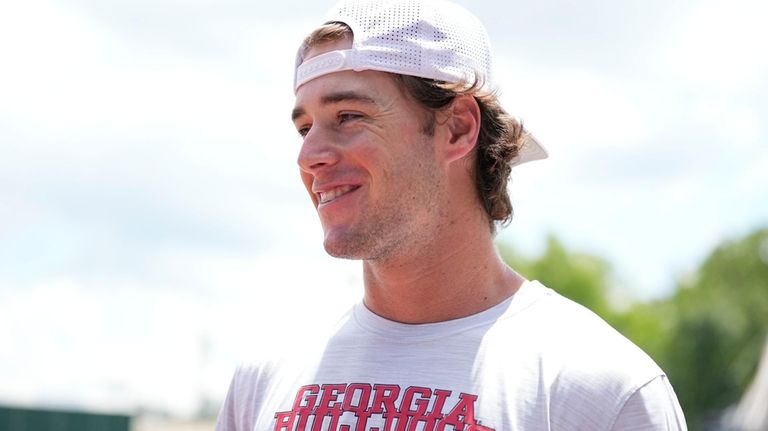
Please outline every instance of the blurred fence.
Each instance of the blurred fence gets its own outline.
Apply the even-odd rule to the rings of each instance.
[[[125,415],[101,414],[81,412],[48,410],[0,406],[0,431],[130,431],[130,417]]]

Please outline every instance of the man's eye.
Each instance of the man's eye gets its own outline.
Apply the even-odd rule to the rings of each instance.
[[[344,123],[344,122],[360,118],[363,116],[360,114],[356,113],[342,112],[344,113],[339,113],[338,116],[339,123]]]
[[[310,127],[309,126],[305,126],[297,129],[298,132],[301,137],[305,137],[308,133],[310,131]]]

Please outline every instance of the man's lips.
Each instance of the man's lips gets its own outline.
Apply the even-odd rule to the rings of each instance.
[[[319,204],[325,204],[330,202],[338,198],[359,188],[359,186],[353,185],[344,185],[336,187],[327,190],[315,192],[318,199]]]

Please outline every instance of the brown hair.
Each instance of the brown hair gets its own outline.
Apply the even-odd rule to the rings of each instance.
[[[423,130],[426,135],[432,135],[435,129],[437,112],[449,106],[456,96],[464,94],[472,95],[479,105],[481,117],[480,131],[476,148],[476,159],[473,168],[476,190],[488,217],[491,230],[495,231],[496,223],[504,225],[512,220],[513,210],[509,196],[507,186],[511,171],[511,161],[516,157],[527,134],[520,122],[505,111],[501,106],[496,93],[481,89],[481,82],[475,82],[469,87],[413,76],[392,74],[393,78],[409,96],[428,111]],[[318,28],[305,39],[300,50],[302,58],[309,49],[317,45],[342,39],[352,35],[351,29],[345,23],[329,23]]]

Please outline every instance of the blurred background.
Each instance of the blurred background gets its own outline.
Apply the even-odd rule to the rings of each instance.
[[[65,412],[93,414],[97,425],[78,429],[187,430],[210,429],[236,364],[309,325],[329,323],[361,297],[360,263],[331,259],[323,252],[321,229],[299,179],[295,162],[301,142],[289,119],[294,52],[303,36],[317,24],[332,2],[210,0],[31,0],[0,3],[0,430],[26,431],[34,420],[63,422]],[[594,309],[652,355],[669,374],[693,430],[768,430],[768,356],[758,370],[768,331],[768,65],[766,54],[768,4],[760,0],[518,1],[459,0],[486,23],[495,51],[495,77],[505,105],[549,148],[551,159],[515,168],[511,187],[516,219],[497,236],[501,253],[521,272]]]

